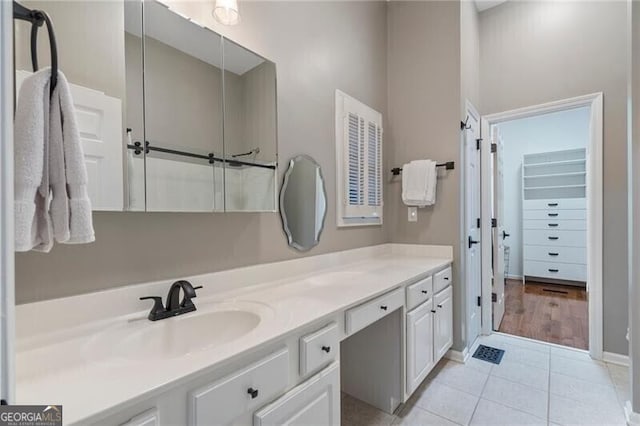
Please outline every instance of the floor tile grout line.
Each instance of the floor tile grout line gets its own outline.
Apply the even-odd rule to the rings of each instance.
[[[488,382],[490,378],[490,373],[489,373],[486,378],[479,396],[473,411],[469,420],[468,424],[470,424],[474,417],[483,394],[486,388]],[[493,370],[493,365],[492,368]]]
[[[430,414],[439,418],[455,424],[461,426],[466,426],[461,424],[435,413],[431,411],[418,406],[414,406],[413,408],[417,408]]]
[[[551,390],[551,356],[552,358],[551,351],[550,351],[548,363],[547,378],[548,385],[547,388],[547,414],[546,418],[547,424],[551,423],[550,416],[550,412]]]

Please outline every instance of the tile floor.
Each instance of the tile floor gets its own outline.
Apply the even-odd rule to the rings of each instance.
[[[421,386],[395,415],[387,414],[343,393],[342,404],[342,426],[441,425],[599,425],[626,425],[622,404],[628,399],[629,380],[627,367],[594,361],[586,353],[508,336],[495,335],[480,338],[478,342],[506,350],[501,364],[495,365],[472,358],[465,364],[443,359]]]

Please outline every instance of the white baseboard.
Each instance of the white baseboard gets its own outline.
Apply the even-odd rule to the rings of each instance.
[[[457,351],[452,349],[448,350],[444,357],[450,360],[451,360],[462,363],[466,363],[470,356],[470,352],[469,354],[467,347],[461,352],[462,351]]]
[[[521,275],[517,275],[507,274],[505,276],[506,279],[520,280],[521,281],[523,277]]]
[[[628,426],[640,426],[640,414],[633,411],[630,400],[625,403],[624,409],[626,420]]]
[[[623,366],[629,366],[629,357],[626,355],[608,352],[604,352],[603,355],[603,361],[608,363],[615,364]]]

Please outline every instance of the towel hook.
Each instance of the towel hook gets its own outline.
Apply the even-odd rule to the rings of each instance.
[[[461,130],[464,130],[471,129],[471,127],[472,126],[468,125],[469,116],[467,114],[465,121],[461,121],[460,126]]]

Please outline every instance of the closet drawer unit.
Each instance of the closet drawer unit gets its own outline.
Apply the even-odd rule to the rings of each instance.
[[[411,285],[407,286],[406,290],[407,302],[407,311],[411,310],[430,298],[433,294],[433,280],[431,276],[427,278],[419,281]]]
[[[543,220],[524,220],[523,226],[525,230],[529,229],[536,230],[575,230],[586,231],[586,221],[582,220],[566,220],[548,219]]]
[[[585,264],[556,263],[552,262],[531,261],[527,260],[524,263],[524,275],[532,277],[540,277],[557,279],[575,281],[580,281],[585,282],[587,277],[587,268]]]
[[[546,210],[569,209],[586,209],[586,198],[565,198],[563,199],[546,199],[524,200],[523,209],[526,210]]]
[[[452,271],[451,267],[447,267],[447,268],[439,272],[434,275],[434,290],[433,288],[434,293],[438,293],[441,290],[445,288],[452,283]]]
[[[582,247],[564,247],[542,246],[537,246],[525,245],[523,256],[524,260],[530,260],[548,262],[586,264],[586,248]]]
[[[568,209],[566,210],[523,210],[523,219],[526,220],[586,220],[586,209]]]
[[[338,327],[336,323],[332,323],[315,332],[302,337],[300,340],[300,371],[301,375],[305,375],[329,363],[334,360],[339,349],[339,342]]]
[[[404,305],[404,289],[399,288],[351,309],[346,312],[346,331],[348,335],[356,332]]]
[[[586,247],[586,231],[570,230],[550,230],[546,231],[538,230],[524,230],[524,236],[523,240],[526,245],[540,245],[554,247],[562,246],[571,247]]]
[[[216,424],[227,424],[242,414],[253,410],[265,404],[280,394],[287,388],[289,380],[289,355],[287,349],[283,349],[271,355],[211,384],[190,392],[188,398],[189,416],[189,426],[200,426]]]

